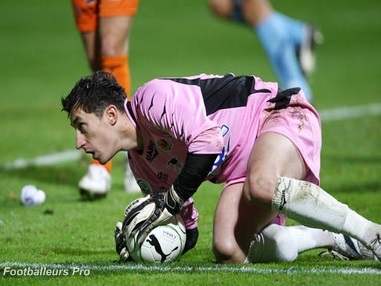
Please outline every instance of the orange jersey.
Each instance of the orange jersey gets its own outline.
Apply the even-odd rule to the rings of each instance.
[[[136,14],[139,2],[139,0],[72,0],[77,29],[81,32],[86,32],[95,31],[97,27],[99,17],[126,16],[133,16]]]

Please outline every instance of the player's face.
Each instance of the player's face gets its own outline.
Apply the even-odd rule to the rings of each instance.
[[[116,137],[113,133],[112,122],[110,122],[110,118],[105,112],[101,118],[92,113],[87,113],[80,108],[71,116],[71,124],[76,130],[76,149],[83,149],[87,153],[92,154],[93,158],[99,161],[103,164],[108,161],[116,154],[117,150],[114,150],[115,142],[112,140]]]

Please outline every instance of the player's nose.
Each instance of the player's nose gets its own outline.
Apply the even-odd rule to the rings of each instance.
[[[79,149],[83,149],[85,145],[86,142],[83,137],[79,131],[77,131],[76,134],[76,148]]]

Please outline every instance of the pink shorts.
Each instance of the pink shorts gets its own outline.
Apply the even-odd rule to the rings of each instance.
[[[276,132],[281,134],[290,139],[298,149],[307,167],[307,172],[305,180],[313,183],[319,185],[320,183],[319,175],[320,171],[320,154],[322,142],[320,117],[316,111],[306,99],[301,90],[301,92],[292,96],[289,105],[283,109],[275,110],[273,104],[262,112],[258,132],[258,136],[267,132]]]
[[[180,215],[182,218],[186,229],[193,229],[197,227],[197,223],[198,217],[199,216],[198,212],[194,206],[194,202],[192,198],[189,198],[183,205],[181,211],[180,210]]]
[[[282,214],[279,213],[273,220],[271,223],[272,224],[277,224],[281,226],[285,226],[286,218],[286,216]]]

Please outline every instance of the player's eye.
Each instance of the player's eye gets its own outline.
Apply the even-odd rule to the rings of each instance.
[[[81,133],[85,133],[86,130],[85,125],[84,123],[79,123],[77,127],[77,128]]]

